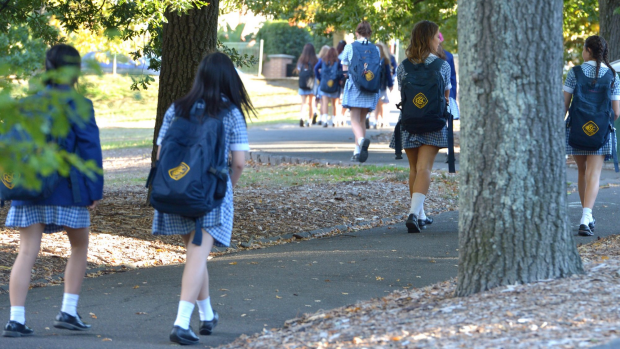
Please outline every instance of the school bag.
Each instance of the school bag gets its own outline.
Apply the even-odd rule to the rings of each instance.
[[[41,174],[37,174],[37,178],[40,182],[40,189],[29,189],[23,186],[18,180],[20,173],[0,172],[0,207],[4,206],[4,202],[16,200],[21,201],[38,201],[46,199],[50,197],[56,189],[61,179],[60,174],[56,171],[44,176]],[[32,139],[20,124],[16,124],[10,130],[0,137],[0,142],[26,142]],[[46,139],[49,144],[56,143],[59,149],[68,151],[66,137],[53,137],[47,134]],[[41,92],[36,95],[26,98],[21,101],[22,104],[33,103],[48,103],[39,99],[47,97],[45,93]],[[75,204],[81,201],[79,185],[72,185],[72,192]],[[29,154],[19,154],[15,160],[25,162],[29,161]],[[77,183],[77,173],[71,170],[69,178],[69,183]],[[74,104],[72,100],[66,102],[71,106],[66,111],[70,113],[75,113]],[[78,115],[70,115],[68,119],[79,121]],[[71,152],[76,154],[77,146],[77,140]],[[49,114],[53,113],[51,104],[47,109]],[[52,120],[50,115],[47,121],[51,124]],[[43,112],[42,110],[36,110],[37,114]]]
[[[349,70],[349,76],[357,87],[364,92],[373,93],[379,92],[381,85],[381,76],[384,72],[383,64],[378,51],[375,45],[371,44],[367,41],[362,42],[356,41],[352,45],[353,53]]]
[[[224,108],[214,118],[204,114],[205,104],[204,100],[198,100],[191,109],[189,119],[177,116],[172,121],[161,144],[160,158],[151,171],[147,180],[147,186],[152,185],[150,201],[151,205],[160,212],[179,215],[195,219],[196,232],[192,243],[199,246],[202,242],[202,230],[203,216],[221,205],[226,194],[228,175],[228,168],[225,155],[225,135],[223,118],[231,108]]]
[[[611,105],[611,96],[612,90],[611,85],[614,80],[614,74],[609,70],[600,78],[594,83],[594,78],[588,78],[584,73],[581,66],[573,67],[576,81],[576,85],[573,92],[573,96],[569,111],[569,117],[567,120],[567,125],[570,129],[568,140],[569,145],[573,148],[588,151],[596,151],[603,147],[608,142],[614,128],[614,117]],[[612,137],[613,139],[612,154],[616,172],[620,172],[617,153],[616,137]]]
[[[314,81],[315,79],[313,67],[311,67],[308,65],[302,65],[302,67],[300,71],[299,72],[299,88],[303,90],[312,90],[314,87]]]
[[[406,73],[401,85],[401,102],[395,106],[401,111],[401,116],[395,128],[395,147],[396,159],[402,159],[401,129],[413,134],[420,134],[439,131],[448,123],[449,172],[455,173],[453,142],[453,117],[449,110],[445,97],[445,83],[441,74],[441,70],[444,60],[437,58],[428,65],[423,62],[419,64],[414,64],[408,59],[404,60],[402,64]]]
[[[339,83],[340,77],[340,71],[338,62],[337,61],[330,65],[325,62],[322,63],[320,87],[320,90],[326,93],[333,93],[338,91],[340,87]]]

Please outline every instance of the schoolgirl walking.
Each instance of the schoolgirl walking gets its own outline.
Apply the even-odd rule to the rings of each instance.
[[[563,88],[564,94],[565,113],[569,112],[566,122],[566,147],[567,155],[572,155],[577,165],[578,171],[578,190],[582,208],[582,214],[579,225],[578,234],[582,236],[592,236],[595,226],[595,220],[592,212],[599,189],[599,181],[604,161],[614,159],[616,172],[620,171],[618,167],[614,121],[620,117],[620,79],[608,60],[608,44],[601,36],[591,36],[586,39],[582,53],[584,63],[571,69],[567,75]]]
[[[344,87],[342,107],[350,109],[350,116],[352,128],[354,135],[355,147],[351,161],[364,163],[367,159],[370,140],[365,138],[366,132],[365,122],[367,114],[375,109],[379,98],[381,73],[382,69],[379,48],[369,42],[372,31],[369,22],[363,21],[357,26],[356,33],[357,40],[353,43],[346,45],[342,55],[342,61],[343,69],[348,77]]]
[[[439,149],[448,147],[449,131],[447,127],[448,116],[447,109],[448,100],[451,87],[450,80],[451,69],[447,62],[439,58],[440,43],[439,28],[436,24],[430,21],[422,21],[415,24],[411,34],[410,44],[406,50],[407,58],[397,67],[397,79],[402,99],[399,120],[389,147],[397,149],[396,153],[400,155],[400,148],[405,149],[410,168],[409,179],[409,189],[411,197],[411,206],[406,224],[409,233],[418,233],[427,225],[433,222],[432,218],[426,216],[424,209],[424,202],[430,186],[432,166]],[[425,90],[419,87],[430,87]]]
[[[336,101],[340,96],[340,83],[342,72],[342,66],[338,57],[336,49],[332,47],[328,51],[324,58],[320,59],[316,66],[314,67],[315,75],[319,83],[319,87],[321,99],[321,118],[324,127],[332,126],[336,126],[335,121],[337,113],[336,109]],[[330,103],[332,106],[333,114],[328,113]]]
[[[299,123],[300,127],[308,127],[311,125],[315,106],[315,96],[317,95],[318,87],[316,83],[315,84],[314,67],[318,60],[316,55],[314,46],[308,42],[303,48],[302,53],[297,62],[297,69],[299,76],[299,86],[298,93],[301,98],[300,119]],[[305,110],[306,106],[308,108],[307,113]]]
[[[245,154],[249,149],[245,119],[245,115],[254,111],[246,90],[231,60],[224,54],[218,52],[207,55],[199,65],[193,87],[187,95],[172,104],[167,111],[157,139],[159,160],[153,180],[153,193],[151,201],[155,208],[152,230],[153,235],[181,235],[187,249],[185,267],[183,273],[177,317],[169,337],[171,341],[181,344],[195,344],[200,341],[190,326],[190,320],[195,304],[198,305],[200,317],[199,334],[210,335],[218,322],[219,315],[211,308],[207,259],[213,245],[230,246],[233,222],[233,188],[239,179],[245,163]],[[170,206],[162,199],[173,189],[189,197],[185,203],[170,202]],[[201,217],[188,217],[188,213],[199,210],[194,206],[204,202],[214,205]],[[189,137],[205,143],[196,148],[183,145]],[[196,186],[184,181],[198,175],[200,180]],[[169,188],[159,192],[159,183],[170,184]],[[190,186],[197,191],[184,190],[185,186]],[[197,203],[193,196],[204,199]],[[176,213],[167,213],[175,210],[180,211]],[[200,149],[197,153],[190,149]],[[227,159],[230,151],[232,159]],[[202,185],[208,181],[210,186]],[[229,171],[228,162],[232,164]]]
[[[85,176],[75,168],[71,168],[69,178],[60,177],[49,197],[30,200],[13,200],[7,216],[5,226],[20,229],[20,244],[19,253],[11,269],[9,287],[11,308],[9,321],[4,328],[3,337],[18,337],[32,335],[34,331],[25,325],[25,304],[31,277],[31,271],[38,255],[43,234],[66,231],[71,247],[71,253],[65,270],[64,281],[64,294],[61,308],[53,323],[55,328],[81,331],[88,330],[91,326],[83,322],[77,311],[79,296],[87,265],[90,219],[89,208],[94,209],[103,196],[103,178],[100,174],[93,177]],[[58,77],[48,80],[44,91],[27,99],[26,103],[33,105],[54,105],[50,112],[63,108],[61,113],[65,113],[70,123],[70,130],[63,140],[65,150],[70,152],[75,148],[75,154],[85,161],[93,160],[100,169],[102,165],[102,155],[98,128],[95,120],[92,102],[77,93],[74,89],[80,71],[80,55],[76,49],[68,45],[58,44],[47,50],[45,66],[47,72],[62,71],[70,75],[69,83],[60,81]],[[80,118],[69,117],[69,113],[76,113],[78,105],[86,106],[89,114],[85,121]],[[64,96],[59,107],[56,101],[50,101],[50,95]]]

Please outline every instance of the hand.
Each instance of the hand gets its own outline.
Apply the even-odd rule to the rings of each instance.
[[[99,200],[95,200],[90,206],[87,207],[90,209],[95,209],[97,207]]]
[[[393,90],[393,86],[391,87],[389,87],[390,92],[394,91]]]

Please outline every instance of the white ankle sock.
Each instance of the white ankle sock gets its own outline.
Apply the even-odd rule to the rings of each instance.
[[[358,143],[360,147],[363,143],[365,139],[366,138],[360,138],[358,142]]]
[[[411,200],[411,208],[409,214],[419,214],[420,211],[423,207],[424,202],[425,198],[425,195],[420,193],[413,193]]]
[[[582,215],[580,222],[580,224],[583,224],[588,225],[592,220],[593,222],[592,213],[592,209],[588,208],[583,208]]]
[[[79,297],[79,295],[74,294],[64,293],[61,311],[75,317],[76,315],[77,317],[77,311],[76,311],[78,303]]]
[[[358,145],[355,146],[354,155],[356,154],[359,154],[361,150],[361,147]]]
[[[425,214],[424,208],[422,206],[422,210],[421,208],[419,215],[418,213],[418,219],[423,220],[425,220],[427,218]]]
[[[213,320],[214,316],[210,301],[210,297],[205,298],[207,299],[201,300],[197,300],[197,304],[199,309],[200,320],[203,321],[209,321]]]
[[[10,319],[11,321],[15,321],[21,324],[25,324],[25,307],[23,306],[11,306],[10,311]]]
[[[180,301],[179,304],[177,316],[174,326],[178,326],[184,329],[188,329],[190,324],[191,316],[195,305],[189,302],[185,301]]]

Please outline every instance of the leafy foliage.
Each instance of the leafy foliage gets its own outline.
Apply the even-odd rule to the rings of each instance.
[[[564,0],[564,18],[563,22],[565,55],[565,61],[578,65],[581,60],[581,53],[584,42],[588,36],[595,35],[599,32],[599,17],[598,0]]]
[[[314,42],[308,28],[300,28],[296,26],[292,26],[288,21],[279,20],[277,21],[266,22],[260,29],[257,34],[257,40],[265,38],[264,51],[265,54],[286,54],[295,56],[295,59],[300,57],[304,44]]]

